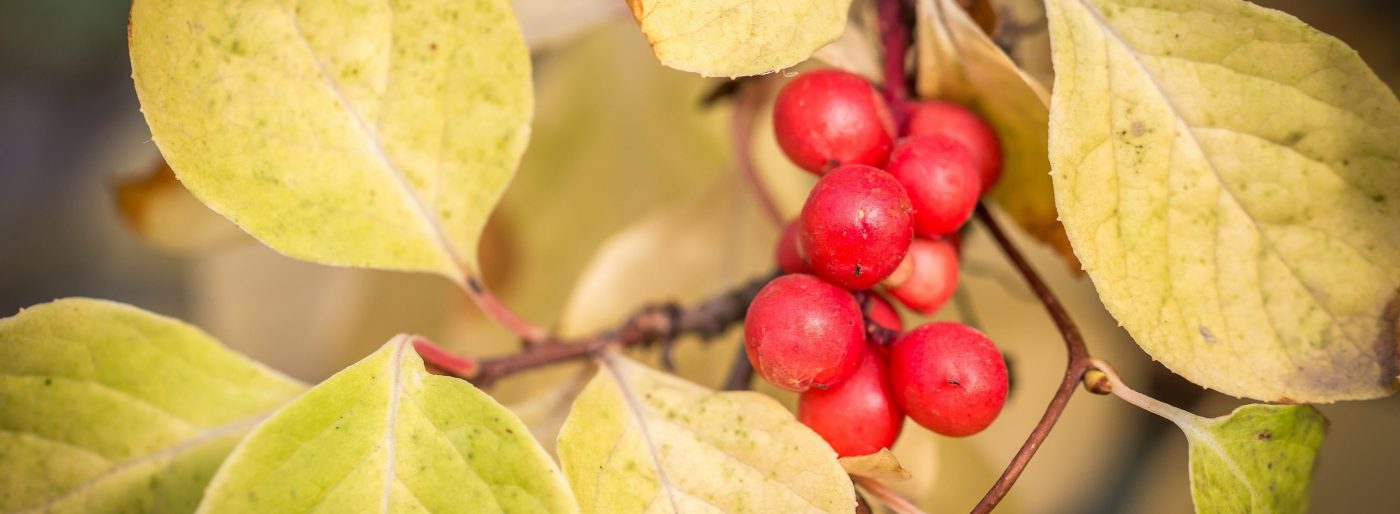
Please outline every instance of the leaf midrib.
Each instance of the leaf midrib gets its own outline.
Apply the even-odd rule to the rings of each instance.
[[[250,429],[271,415],[271,411],[203,430],[176,444],[159,451],[147,453],[137,457],[118,462],[108,469],[86,480],[82,483],[58,496],[52,497],[41,504],[22,511],[16,514],[33,514],[47,512],[55,505],[62,501],[79,495],[126,470],[169,457],[174,458],[188,451],[196,449],[203,444],[223,436]],[[48,439],[36,434],[29,434],[41,438]]]
[[[288,12],[295,35],[307,52],[323,83],[349,117],[375,159],[390,176],[402,197],[410,206],[451,265],[448,270],[453,281],[464,284],[463,261],[458,251],[447,235],[442,223],[432,212],[409,182],[405,174],[392,159],[373,126],[369,124],[361,113],[343,92],[338,82],[332,77],[326,64],[312,46],[300,23],[294,7],[289,7]],[[391,27],[389,33],[392,43],[393,31]],[[389,5],[391,13],[393,7]]]
[[[680,513],[673,490],[679,489],[669,479],[660,458],[660,454],[647,426],[647,421],[644,415],[645,406],[635,395],[622,372],[618,368],[619,364],[611,354],[604,354],[599,360],[613,377],[624,400],[627,404],[646,444],[653,465],[657,473],[659,485],[667,496],[673,512]]]

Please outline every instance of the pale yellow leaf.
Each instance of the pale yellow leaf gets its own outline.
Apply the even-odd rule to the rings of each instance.
[[[1380,397],[1394,391],[1397,376],[1396,297],[1400,287],[1400,138],[1400,102],[1347,45],[1285,14],[1238,0],[1195,0],[1167,3],[1103,0],[1052,0],[1049,7],[1057,79],[1052,109],[1051,148],[1057,204],[1075,248],[1106,306],[1149,354],[1192,382],[1232,395],[1283,402],[1324,402]]]
[[[627,0],[628,5],[659,60],[666,66],[707,76],[732,77],[763,74],[795,65],[806,59],[823,46],[837,39],[845,28],[850,0]]]
[[[251,0],[234,5],[212,0],[145,0],[133,4],[130,28],[130,52],[136,89],[155,142],[184,184],[206,204],[270,246],[292,257],[328,264],[433,272],[458,280],[475,271],[477,240],[487,217],[512,176],[525,145],[533,103],[528,52],[507,0],[442,0],[334,3]]]
[[[750,391],[717,393],[671,375],[654,371],[614,353],[603,356],[601,370],[578,398],[560,434],[558,449],[562,466],[585,513],[684,512],[766,513],[812,512],[850,513],[855,507],[854,489],[831,449],[772,398]]]

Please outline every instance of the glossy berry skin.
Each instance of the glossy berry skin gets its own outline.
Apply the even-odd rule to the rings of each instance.
[[[955,437],[972,435],[984,429],[994,421],[1003,407],[1009,387],[1007,368],[1000,352],[990,340],[980,332],[960,323],[942,322],[923,325],[908,333],[895,343],[889,357],[890,380],[896,401],[908,416],[921,425],[939,434]]]
[[[906,133],[910,135],[943,135],[955,139],[966,147],[981,178],[981,190],[985,192],[990,189],[1000,177],[1003,163],[1003,154],[1001,144],[994,128],[974,112],[956,103],[937,101],[922,101],[909,104]]]
[[[893,146],[893,120],[888,107],[878,91],[865,79],[857,75],[835,69],[822,69],[801,74],[782,88],[774,102],[774,128],[778,143],[788,157],[801,168],[819,174],[842,164],[861,164],[880,167],[884,165]]]
[[[811,191],[800,215],[799,248],[815,274],[850,290],[866,289],[878,283],[893,272],[903,259],[913,237],[912,210],[906,191],[891,175],[873,167],[858,165],[848,165],[835,169],[820,179]]]
[[[907,257],[912,263],[912,271],[904,282],[896,285],[886,285],[886,291],[910,309],[923,314],[932,314],[947,302],[957,288],[959,260],[956,246],[950,239],[938,240],[915,239],[911,245]]]
[[[865,351],[863,320],[860,306],[850,293],[815,276],[803,274],[788,274],[773,280],[763,287],[750,305],[745,320],[745,342],[748,358],[758,373],[776,387],[800,393],[812,387],[825,387],[841,382],[855,372]]]
[[[799,230],[798,221],[795,220],[787,224],[780,237],[775,252],[775,258],[781,271],[786,274],[797,273],[811,273],[811,269],[802,257],[798,249],[797,238]]]
[[[798,405],[798,419],[826,440],[840,457],[867,455],[892,446],[901,432],[904,416],[894,400],[888,378],[886,365],[880,357],[867,353],[862,360],[859,369],[848,379],[825,390],[812,389],[800,395]]]
[[[914,209],[913,221],[916,236],[932,239],[955,233],[970,217],[981,195],[980,178],[968,151],[957,140],[941,135],[912,136],[901,141],[892,154],[886,170],[904,186]]]

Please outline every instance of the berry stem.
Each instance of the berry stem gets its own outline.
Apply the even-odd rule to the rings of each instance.
[[[523,346],[528,347],[549,339],[548,331],[530,322],[517,314],[497,298],[474,274],[466,273],[458,285],[488,317],[521,339]]]
[[[1094,368],[1093,360],[1076,325],[1069,314],[1047,285],[1008,237],[984,203],[977,207],[976,217],[986,228],[998,245],[1038,298],[1062,335],[1068,354],[1068,361],[1063,379],[1041,418],[1002,474],[972,511],[975,514],[989,513],[1003,499],[1051,431],[1087,372]]]
[[[925,512],[908,500],[886,486],[881,482],[873,478],[853,475],[853,481],[893,512],[897,514],[926,514]]]
[[[735,83],[737,89],[730,126],[734,166],[755,196],[766,217],[775,225],[781,227],[784,223],[784,219],[770,191],[762,179],[754,162],[752,149],[753,133],[762,105],[769,93],[772,81],[767,77],[760,77]]]
[[[741,343],[738,347],[728,375],[722,387],[723,390],[729,391],[746,390],[751,388],[753,378],[755,370],[748,357],[745,345]]]
[[[707,340],[719,336],[731,326],[743,320],[749,304],[762,286],[772,279],[774,274],[747,283],[688,308],[683,308],[673,303],[654,304],[644,307],[614,328],[591,336],[577,339],[561,339],[551,336],[527,345],[520,352],[490,358],[478,359],[453,354],[425,340],[415,345],[426,362],[444,374],[461,378],[484,388],[489,387],[502,378],[524,371],[560,363],[590,358],[611,347],[641,347],[660,344],[663,349],[683,335],[695,335]],[[475,362],[475,367],[461,365],[465,362]]]
[[[877,0],[878,23],[884,49],[884,92],[898,126],[903,126],[905,114],[904,104],[909,97],[905,65],[905,59],[909,43],[909,32],[906,22],[904,0]]]

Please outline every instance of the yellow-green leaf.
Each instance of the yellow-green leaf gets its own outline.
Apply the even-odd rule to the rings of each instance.
[[[230,351],[194,327],[125,305],[93,299],[69,298],[33,307],[0,321],[0,463],[0,510],[7,512],[86,513],[150,512],[155,513],[192,513],[207,482],[240,438],[262,419],[303,390],[304,386]]]
[[[806,59],[823,46],[838,39],[844,30],[851,0],[626,0],[634,16],[657,57],[666,66],[707,76],[733,77],[762,74],[792,66]]]
[[[270,246],[293,257],[327,264],[434,272],[457,280],[476,269],[477,240],[487,217],[513,174],[525,145],[532,103],[528,52],[507,0],[464,0],[313,2],[252,0],[234,5],[212,0],[143,0],[133,3],[130,30],[130,52],[136,89],[156,143],[183,183],[206,204]]]
[[[1204,418],[1164,403],[1128,388],[1110,367],[1099,365],[1107,374],[1113,393],[1126,401],[1172,422],[1184,432],[1189,443],[1190,483],[1195,509],[1197,513],[1258,514],[1307,513],[1315,460],[1328,428],[1328,420],[1313,406],[1243,405],[1224,417]]]
[[[832,451],[820,437],[796,421],[790,413],[770,397],[750,391],[718,393],[611,354],[603,357],[599,372],[577,400],[560,434],[558,449],[564,471],[586,513],[683,512],[770,513],[779,512],[813,512],[850,513],[855,507],[854,489]]]
[[[1327,431],[1328,421],[1312,406],[1253,405],[1242,406],[1225,417],[1194,420],[1193,424],[1183,427],[1190,443],[1191,491],[1198,513],[1303,513],[1307,510],[1316,455]]]
[[[1054,248],[1072,264],[1076,262],[1056,213],[1047,157],[1048,94],[1037,80],[1022,72],[955,0],[918,0],[917,38],[919,70],[917,88],[921,97],[947,99],[967,105],[981,114],[996,130],[1002,144],[1004,157],[1002,175],[988,195],[1029,234]]]
[[[211,483],[199,513],[292,512],[411,512],[577,512],[577,508],[558,469],[516,416],[464,380],[427,374],[409,336],[400,335],[369,356],[323,382],[261,424],[236,449]]]
[[[1051,116],[1051,155],[1057,204],[1071,242],[1109,310],[1153,357],[1193,382],[1228,394],[1273,401],[1321,402],[1381,397],[1394,391],[1397,376],[1396,295],[1400,288],[1400,127],[1400,104],[1351,48],[1285,14],[1238,0],[1194,0],[1162,3],[1122,0],[1053,0],[1048,2],[1057,76]]]

